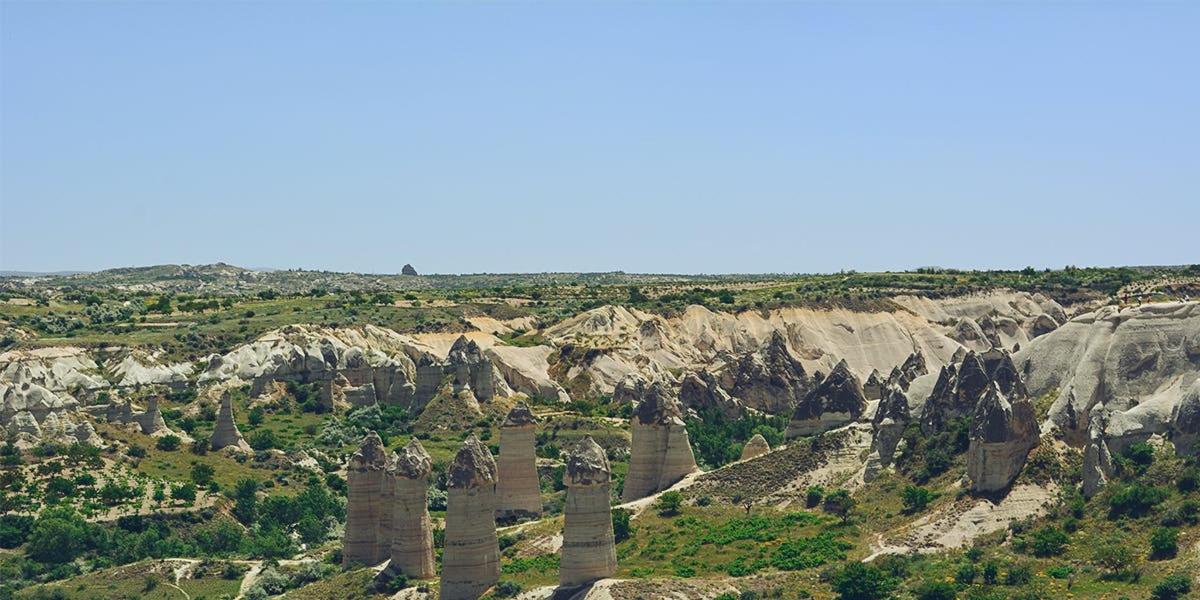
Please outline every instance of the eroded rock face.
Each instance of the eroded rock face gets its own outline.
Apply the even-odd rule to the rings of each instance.
[[[385,519],[385,511],[391,511],[392,507],[386,498],[391,496],[391,492],[386,486],[387,457],[381,438],[374,432],[370,432],[363,440],[359,449],[351,458],[347,470],[347,516],[344,539],[343,566],[356,565],[377,565],[390,555],[391,531],[383,531],[381,525]],[[390,514],[385,521],[391,522]]]
[[[802,364],[788,349],[786,339],[781,331],[775,330],[766,343],[760,350],[743,355],[722,374],[722,384],[729,393],[740,400],[745,406],[773,414],[786,413],[792,410],[810,388],[810,381]]]
[[[152,395],[147,402],[147,407],[146,411],[134,415],[134,420],[140,425],[142,432],[149,435],[154,434],[167,429],[166,424],[158,407],[158,398]]]
[[[636,405],[645,394],[646,388],[649,384],[645,378],[637,373],[630,373],[620,380],[614,388],[612,399],[614,404],[618,405],[629,404]]]
[[[886,382],[886,381],[877,369],[873,369],[863,384],[864,396],[867,400],[881,400]]]
[[[455,342],[451,348],[447,358],[447,365],[449,372],[453,374],[454,382],[457,386],[469,386],[477,399],[481,402],[490,402],[495,394],[495,385],[496,371],[490,359],[484,355],[478,344],[461,335]]]
[[[873,480],[881,472],[891,466],[896,449],[910,420],[910,411],[907,398],[903,390],[898,385],[892,385],[887,388],[884,398],[880,402],[872,419],[872,425],[874,434],[871,451],[867,459],[863,477],[868,481]]]
[[[1032,403],[1026,398],[1007,399],[996,383],[991,383],[974,411],[971,433],[971,439],[967,457],[967,474],[972,491],[988,493],[1006,489],[1019,474],[1030,451],[1037,446],[1039,433]]]
[[[390,560],[388,571],[391,576],[402,574],[411,578],[424,579],[433,577],[436,573],[434,558],[434,545],[431,520],[428,510],[428,480],[432,470],[431,458],[415,437],[388,463],[387,469],[394,486],[392,528],[393,535],[390,541]]]
[[[697,410],[708,409],[718,409],[726,418],[739,418],[743,412],[741,403],[722,388],[714,375],[705,369],[697,372],[689,372],[681,378],[679,390],[679,400],[683,405]]]
[[[922,410],[921,419],[922,429],[928,434],[941,430],[949,423],[958,418],[973,414],[976,406],[993,383],[997,385],[1002,395],[1009,398],[1025,398],[1028,394],[1008,352],[1000,349],[993,349],[981,354],[971,351],[965,354],[961,363],[946,365],[940,372],[933,389]]]
[[[1175,445],[1177,453],[1181,455],[1195,456],[1200,451],[1200,447],[1197,443],[1200,439],[1200,379],[1186,391],[1174,412],[1172,424],[1172,440]]]
[[[830,373],[827,377],[800,402],[793,413],[787,433],[788,437],[794,437],[812,435],[845,425],[858,419],[866,409],[866,401],[860,381],[849,369],[847,364],[843,359]]]
[[[629,501],[646,496],[669,487],[697,468],[685,425],[681,408],[665,383],[657,381],[646,387],[643,395],[636,406],[631,421],[631,450],[629,468],[622,495],[624,501]]]
[[[525,403],[519,401],[508,414],[500,429],[499,480],[497,484],[497,518],[520,518],[535,517],[541,513],[540,484],[536,466],[535,441],[536,418]]]
[[[579,443],[568,457],[564,477],[567,493],[564,509],[564,524],[560,566],[560,584],[564,586],[582,585],[611,576],[615,573],[617,562],[610,504],[610,467],[604,450],[589,436]]]
[[[220,450],[227,447],[234,447],[243,451],[251,451],[250,447],[241,434],[234,419],[231,395],[227,391],[222,396],[219,410],[210,441],[212,450]]]
[[[746,460],[766,454],[770,451],[770,446],[766,439],[760,434],[756,434],[745,444],[739,460]]]
[[[449,471],[445,538],[440,593],[441,600],[462,600],[475,599],[499,580],[499,550],[495,524],[495,490],[497,479],[497,465],[489,452],[473,434],[466,440],[454,459]]]
[[[1031,395],[1040,396],[1057,388],[1059,396],[1050,409],[1049,419],[1054,428],[1062,430],[1072,427],[1069,416],[1076,415],[1074,428],[1067,438],[1084,437],[1089,420],[1077,418],[1089,414],[1093,407],[1103,405],[1115,414],[1132,410],[1135,405],[1159,404],[1166,410],[1181,400],[1185,392],[1200,376],[1200,301],[1158,303],[1126,308],[1109,306],[1062,321],[1059,327],[1032,340],[1013,359]],[[1143,422],[1143,429],[1152,430],[1151,423]],[[1073,404],[1071,414],[1065,409],[1068,402]]]

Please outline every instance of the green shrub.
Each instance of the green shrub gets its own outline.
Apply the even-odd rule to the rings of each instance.
[[[820,566],[829,562],[846,559],[846,553],[852,546],[836,537],[830,532],[824,532],[815,536],[784,541],[773,553],[771,559],[771,565],[781,570],[800,570]]]
[[[167,451],[176,451],[180,446],[181,442],[181,438],[171,434],[163,436],[156,439],[155,446],[158,450]]]
[[[1072,575],[1074,571],[1073,567],[1066,565],[1056,565],[1046,569],[1046,574],[1055,579],[1067,579]]]
[[[883,600],[889,597],[896,588],[897,582],[890,576],[882,570],[870,564],[858,562],[847,563],[832,578],[832,587],[838,594],[839,600]]]
[[[924,511],[928,506],[938,495],[924,487],[909,485],[902,490],[902,500],[905,512],[910,514]]]
[[[955,600],[957,592],[956,588],[951,584],[943,582],[927,581],[918,586],[913,592],[914,596],[917,600]]]
[[[1030,543],[1034,555],[1040,557],[1060,556],[1065,550],[1069,542],[1068,536],[1063,531],[1056,527],[1051,525],[1047,525],[1034,533],[1032,542]]]
[[[1139,517],[1144,515],[1167,498],[1168,493],[1166,489],[1156,487],[1146,486],[1139,483],[1134,483],[1115,490],[1109,498],[1110,516],[1115,517],[1122,516]]]
[[[1033,572],[1030,566],[1022,564],[1011,565],[1005,576],[1005,584],[1011,586],[1021,586],[1029,583],[1033,577]]]
[[[1178,538],[1179,530],[1174,528],[1156,528],[1152,534],[1150,542],[1151,548],[1150,559],[1165,559],[1174,558],[1178,551]]]
[[[522,588],[518,583],[508,580],[497,583],[493,589],[493,596],[501,598],[515,597],[521,592]]]
[[[978,568],[972,563],[967,563],[960,565],[956,572],[955,577],[956,582],[964,585],[968,585],[974,582],[978,574]]]
[[[807,488],[805,499],[806,507],[810,508],[814,508],[821,504],[824,494],[824,488],[818,485],[814,485]]]
[[[631,512],[626,509],[620,508],[614,508],[612,511],[612,518],[615,542],[619,543],[629,538],[633,532],[630,523]]]
[[[850,495],[848,491],[839,489],[826,496],[824,500],[824,510],[829,513],[839,516],[843,523],[847,523],[849,519],[856,502]]]
[[[661,494],[655,504],[655,507],[661,516],[674,516],[679,514],[682,506],[683,497],[681,493],[672,491]]]
[[[1179,574],[1173,574],[1168,576],[1158,583],[1152,590],[1151,597],[1154,600],[1175,600],[1180,597],[1188,594],[1191,590],[1191,581],[1190,577]]]

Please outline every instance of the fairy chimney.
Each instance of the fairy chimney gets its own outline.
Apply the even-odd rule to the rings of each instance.
[[[226,393],[222,396],[220,407],[211,439],[211,449],[218,450],[232,446],[249,452],[250,447],[241,434],[234,420],[233,413],[232,399],[230,394]]]
[[[156,396],[151,396],[148,401],[147,410],[137,415],[136,419],[140,426],[143,433],[148,434],[152,434],[166,429],[166,424],[162,415],[158,407],[158,400]]]
[[[500,429],[500,445],[498,465],[499,477],[496,488],[498,518],[512,518],[535,517],[541,513],[540,485],[536,467],[535,444],[535,417],[526,404],[519,402],[508,414]]]
[[[582,585],[612,576],[616,569],[615,541],[610,506],[610,466],[604,451],[590,436],[581,441],[567,459],[564,481],[567,490],[564,512],[564,525],[560,561],[560,585],[565,587]]]
[[[623,501],[629,501],[644,497],[669,487],[697,468],[683,419],[682,409],[663,382],[657,381],[647,386],[631,418],[631,451],[628,471],[622,495]]]
[[[489,451],[473,434],[466,440],[454,459],[449,472],[445,534],[440,593],[440,600],[474,600],[499,580],[499,550],[494,518],[497,466]]]
[[[392,538],[390,542],[390,562],[388,570],[391,575],[402,575],[416,579],[432,578],[436,573],[433,550],[432,524],[428,509],[427,487],[431,469],[431,458],[417,439],[413,438],[389,463],[388,472],[393,482]]]
[[[743,449],[740,459],[746,460],[766,454],[771,450],[768,441],[760,434],[755,434],[746,444]]]
[[[374,431],[365,436],[359,449],[352,457],[347,469],[348,491],[343,556],[343,567],[354,564],[367,565],[376,565],[388,557],[388,550],[380,541],[380,527],[384,503],[387,458],[382,441]]]

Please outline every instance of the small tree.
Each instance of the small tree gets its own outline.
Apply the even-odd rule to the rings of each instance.
[[[1106,576],[1111,577],[1119,576],[1129,569],[1134,563],[1134,555],[1123,539],[1113,538],[1100,543],[1093,548],[1092,561],[1106,571]]]
[[[632,529],[630,523],[631,512],[621,508],[614,508],[612,511],[612,519],[615,541],[619,543],[629,538],[632,533]]]
[[[193,461],[191,469],[190,477],[195,484],[201,486],[207,486],[212,482],[215,474],[214,468],[210,465]]]
[[[905,512],[910,514],[924,511],[928,506],[938,495],[924,487],[909,485],[902,490],[902,501]]]
[[[1031,546],[1035,556],[1042,557],[1057,556],[1062,554],[1065,550],[1069,542],[1068,536],[1060,529],[1056,527],[1048,525],[1035,532]]]
[[[164,451],[174,451],[179,449],[181,442],[181,438],[172,434],[168,434],[157,439],[155,445],[157,449]]]
[[[808,488],[806,492],[805,500],[807,508],[814,508],[820,505],[824,496],[824,490],[822,486],[814,485]]]
[[[682,506],[682,495],[678,492],[672,492],[662,493],[656,503],[656,508],[661,516],[674,516],[679,514]]]
[[[856,505],[856,501],[850,496],[849,492],[840,489],[827,495],[824,500],[824,510],[829,513],[839,516],[844,524],[848,522],[852,511]]]
[[[1168,576],[1161,581],[1153,588],[1151,596],[1152,600],[1175,600],[1191,592],[1191,582],[1190,577],[1176,573]]]
[[[882,570],[870,564],[858,562],[851,562],[844,566],[833,578],[833,588],[839,595],[839,600],[882,600],[889,597],[897,585],[895,580]]]

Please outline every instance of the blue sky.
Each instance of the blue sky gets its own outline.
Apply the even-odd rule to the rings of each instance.
[[[0,2],[0,269],[49,270],[224,261],[246,266],[396,272],[408,261],[424,272],[602,271],[679,272],[802,272],[891,269],[935,265],[971,268],[1200,262],[1200,3],[612,3],[39,3]]]

